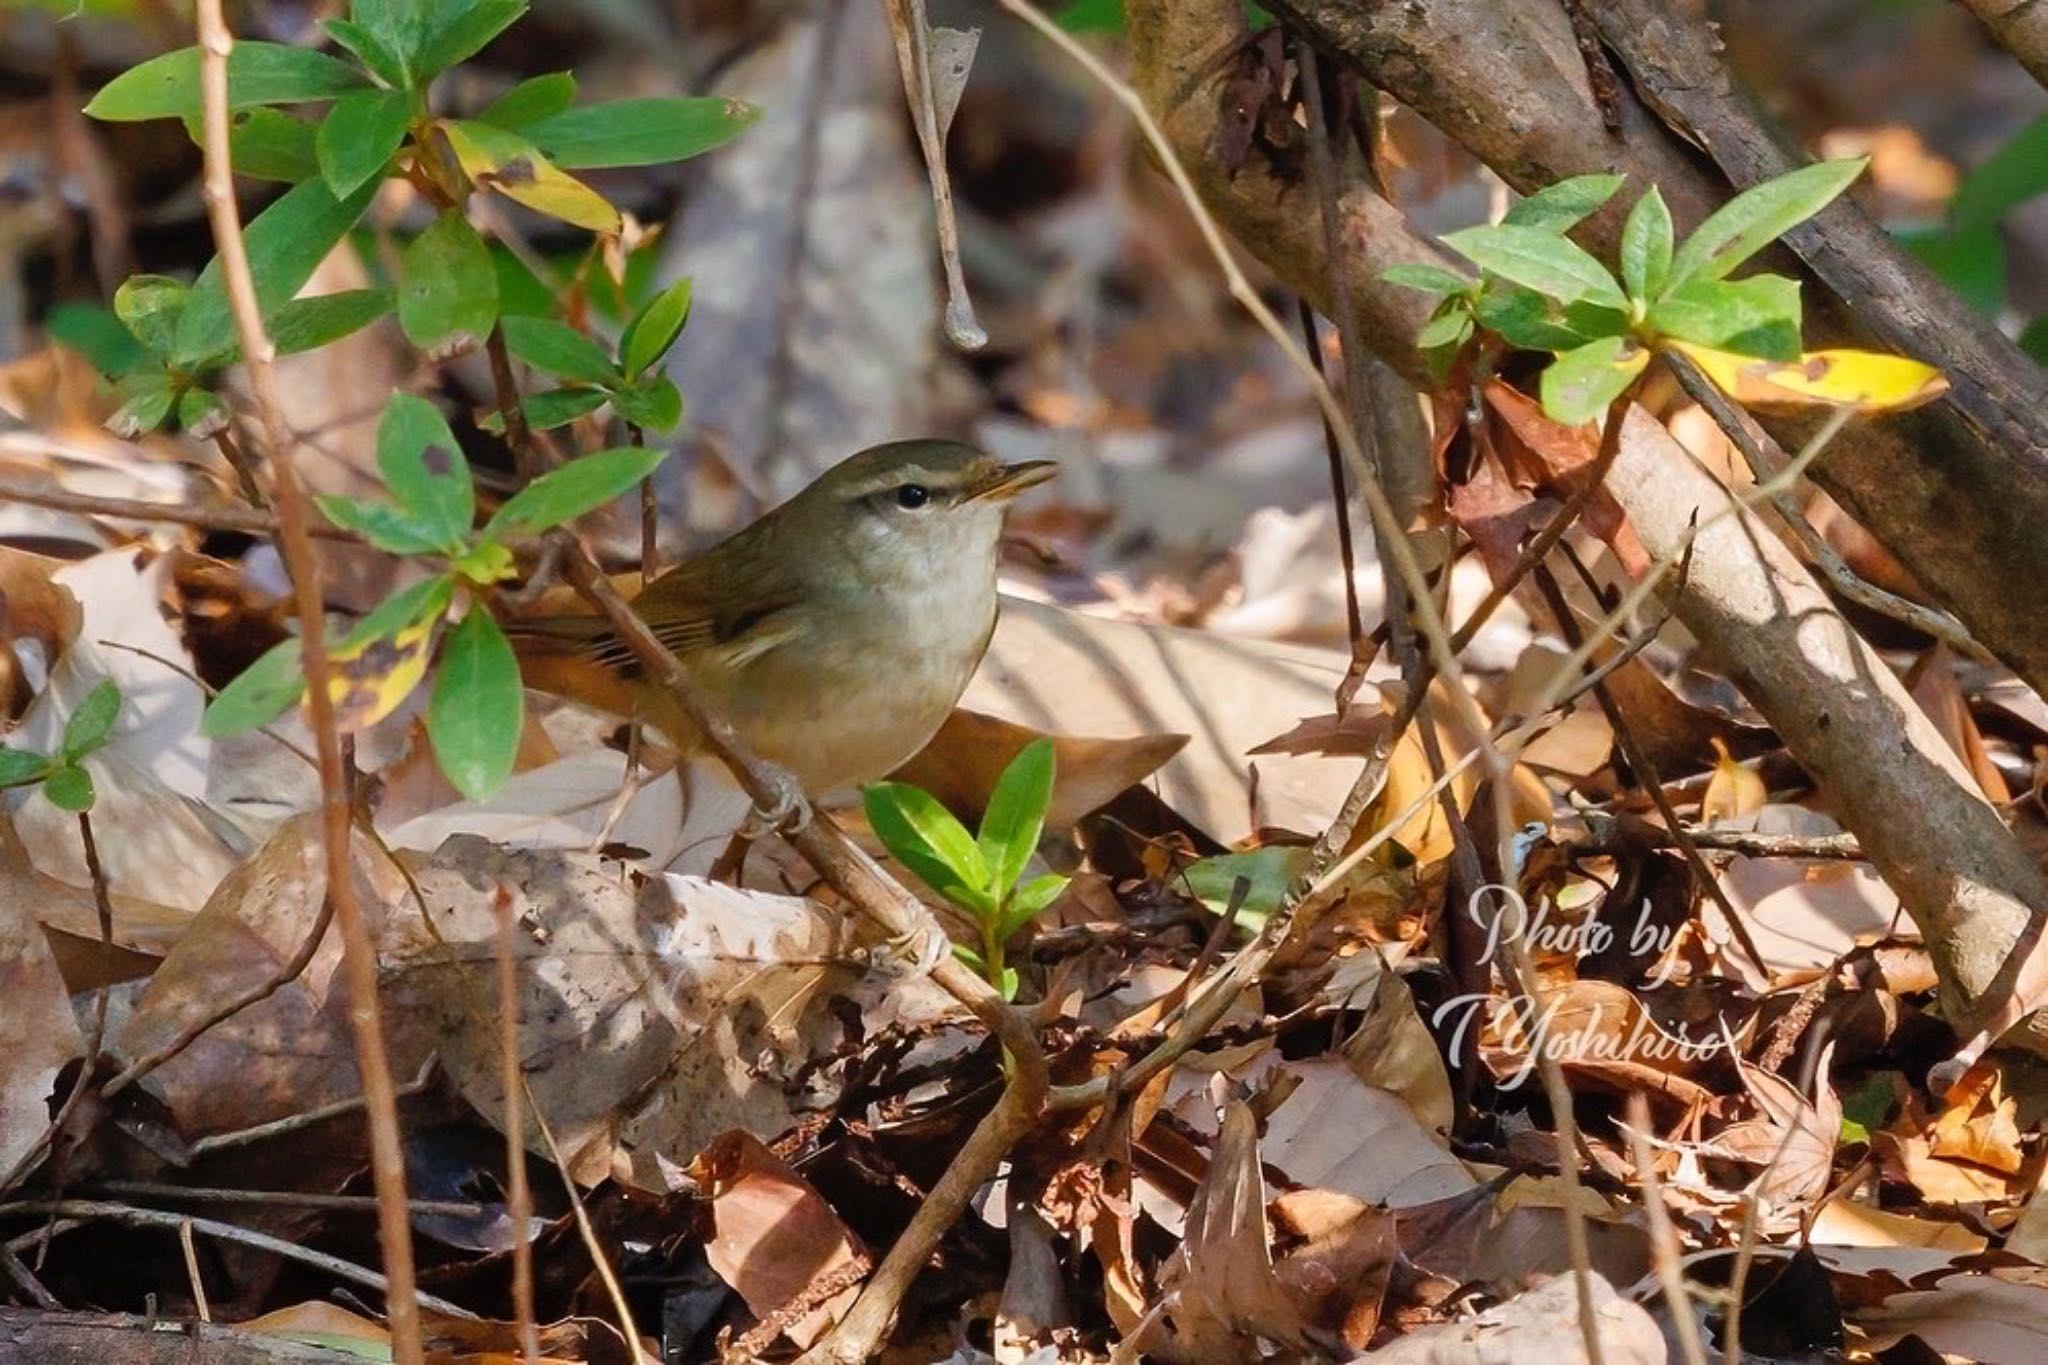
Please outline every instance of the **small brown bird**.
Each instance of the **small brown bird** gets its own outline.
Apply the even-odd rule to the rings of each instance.
[[[848,458],[747,528],[657,577],[630,603],[757,753],[791,770],[808,792],[825,792],[881,777],[918,752],[950,713],[986,650],[997,616],[995,578],[1005,507],[1016,495],[1052,476],[1051,461],[1004,464],[971,446],[944,440],[909,440],[869,448]],[[596,616],[534,618],[508,626],[531,686],[653,724],[685,755],[699,748],[698,736],[671,696],[650,681],[627,645]]]

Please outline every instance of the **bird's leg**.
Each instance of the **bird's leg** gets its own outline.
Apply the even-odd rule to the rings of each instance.
[[[777,771],[770,782],[772,798],[757,801],[740,828],[740,834],[752,841],[771,834],[792,832],[807,825],[813,817],[811,805],[794,777],[786,772]]]

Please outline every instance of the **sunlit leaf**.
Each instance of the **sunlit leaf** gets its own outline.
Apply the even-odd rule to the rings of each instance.
[[[1853,408],[1861,412],[1895,411],[1915,407],[1935,399],[1947,390],[1948,383],[1936,368],[1907,358],[1854,350],[1829,350],[1807,353],[1797,362],[1778,362],[1751,358],[1681,342],[1673,347],[1691,359],[1721,389],[1742,404],[1754,406],[1820,405]]]
[[[1061,895],[1069,883],[1069,877],[1048,873],[1040,876],[1016,889],[1003,908],[1003,916],[996,929],[1001,938],[1007,939],[1033,920]]]
[[[188,285],[166,276],[145,274],[128,277],[115,291],[112,310],[134,337],[149,351],[160,356],[168,356],[173,349],[178,325],[193,293]]]
[[[1015,886],[1038,844],[1053,787],[1055,767],[1054,747],[1050,738],[1041,737],[1024,746],[1005,768],[992,791],[982,822],[977,841],[989,874],[988,888],[999,900]]]
[[[1446,309],[1430,320],[1418,333],[1415,343],[1419,349],[1428,350],[1443,346],[1461,345],[1474,331],[1473,315],[1468,307],[1458,306]]]
[[[1733,281],[1690,280],[1665,294],[1649,311],[1645,323],[1660,334],[1720,350],[1775,360],[1796,360],[1801,352],[1799,283],[1786,277],[1766,274]]]
[[[260,41],[240,40],[234,43],[228,64],[230,108],[317,101],[343,95],[367,84],[361,74],[333,56],[310,49]],[[85,108],[86,115],[109,122],[195,117],[201,113],[198,47],[177,49],[130,68],[103,87]]]
[[[1813,216],[1845,190],[1869,163],[1866,157],[1816,163],[1759,184],[1733,198],[1705,220],[1676,251],[1665,286],[1671,290],[1693,278],[1721,279],[1785,232]]]
[[[427,719],[427,729],[441,770],[464,796],[476,801],[492,795],[512,772],[524,721],[524,698],[519,667],[509,640],[487,610],[475,603],[444,645]]]
[[[1390,267],[1381,272],[1380,278],[1386,282],[1432,294],[1460,293],[1470,289],[1474,282],[1444,267],[1420,262],[1407,262]]]
[[[1464,229],[1444,236],[1444,242],[1495,275],[1565,303],[1584,301],[1617,309],[1626,308],[1626,297],[1601,262],[1567,239],[1540,228],[1505,224]]]
[[[343,495],[316,495],[314,501],[324,516],[335,526],[360,536],[375,548],[394,554],[414,554],[438,552],[448,548],[448,540],[417,516],[391,502],[350,498]]]
[[[862,795],[869,824],[888,851],[936,892],[985,916],[994,913],[996,903],[987,891],[989,868],[975,839],[937,799],[922,789],[905,783],[884,782],[868,785]]]
[[[1625,179],[1621,174],[1597,173],[1571,177],[1555,183],[1519,200],[1508,209],[1501,220],[1507,225],[1532,227],[1551,234],[1563,234],[1600,208],[1619,190]]]
[[[321,174],[316,147],[319,124],[279,109],[262,107],[236,111],[231,117],[230,136],[231,163],[239,175],[294,184]],[[186,132],[196,147],[204,147],[203,122],[196,117],[185,120]]]
[[[540,213],[598,232],[618,232],[621,223],[617,210],[597,192],[560,169],[525,138],[489,124],[473,121],[446,121],[440,126],[464,173],[480,187],[491,189]]]
[[[1560,355],[1540,376],[1540,397],[1545,413],[1559,423],[1576,426],[1604,417],[1610,404],[1623,392],[1647,364],[1651,353],[1621,337],[1605,337]]]
[[[1651,299],[1662,289],[1669,270],[1674,248],[1673,222],[1659,188],[1653,184],[1634,204],[1624,224],[1619,251],[1623,283],[1630,296],[1639,299]]]

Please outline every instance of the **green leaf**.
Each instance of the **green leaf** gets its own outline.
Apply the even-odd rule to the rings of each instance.
[[[396,302],[391,290],[360,289],[290,300],[277,308],[266,320],[269,336],[279,355],[296,354],[319,348],[355,332],[389,313]]]
[[[1584,301],[1615,308],[1626,308],[1626,297],[1602,264],[1570,240],[1539,228],[1517,225],[1467,228],[1447,235],[1443,241],[1493,274],[1566,303]]]
[[[227,425],[228,416],[225,406],[216,394],[204,388],[195,386],[184,390],[178,397],[175,410],[177,426],[194,439],[207,440]]]
[[[1951,223],[1959,234],[1990,229],[2015,206],[2048,190],[2048,115],[2044,115],[2017,132],[1963,180],[1949,206]]]
[[[404,57],[382,36],[368,27],[349,20],[331,19],[323,26],[331,39],[353,55],[372,73],[394,89],[409,89],[413,82],[406,68]]]
[[[741,101],[716,97],[650,98],[612,101],[572,108],[527,125],[525,135],[561,167],[577,169],[655,165],[683,160],[717,148],[759,120],[761,109]]]
[[[977,842],[990,875],[987,886],[999,901],[1015,886],[1036,849],[1053,789],[1055,763],[1052,739],[1041,737],[1024,746],[1005,768],[993,789],[981,825]]]
[[[275,108],[254,108],[236,112],[231,116],[230,137],[231,162],[237,172],[251,177],[295,184],[320,174],[317,146],[319,124]],[[186,132],[195,146],[204,148],[204,132],[201,120],[196,117],[185,120]]]
[[[44,795],[53,805],[70,812],[79,813],[90,810],[95,801],[96,795],[92,779],[84,768],[75,764],[64,763],[55,767],[44,780],[41,789]]]
[[[573,387],[538,392],[527,395],[521,406],[531,429],[539,431],[559,428],[601,407],[610,396],[604,389]],[[486,422],[487,428],[502,433],[502,421],[492,412]]]
[[[1801,308],[1798,282],[1785,277],[1767,274],[1734,281],[1712,281],[1696,278],[1665,294],[1650,310],[1645,321],[1655,332],[1720,350],[1772,360],[1797,361],[1801,354]]]
[[[482,343],[498,320],[498,276],[487,246],[459,209],[449,209],[407,246],[402,259],[403,283],[399,303],[401,326],[409,340],[433,357],[470,349]]]
[[[419,581],[387,598],[335,642],[335,652],[350,651],[366,643],[391,636],[439,617],[446,611],[452,602],[454,584],[451,574],[443,573]]]
[[[167,356],[173,349],[179,322],[192,296],[192,288],[179,281],[162,275],[136,275],[128,278],[116,290],[113,301],[114,313],[146,350],[158,356]]]
[[[1658,188],[1653,185],[1636,202],[1625,221],[1619,250],[1622,280],[1632,298],[1647,300],[1655,297],[1662,288],[1671,263],[1674,241],[1672,218]]]
[[[1812,164],[1765,182],[1736,196],[1705,220],[1675,253],[1665,287],[1667,292],[1694,278],[1721,279],[1782,234],[1813,216],[1843,192],[1868,164],[1867,156]]]
[[[536,533],[567,522],[614,499],[635,486],[661,462],[667,452],[640,447],[621,447],[577,458],[540,476],[501,506],[484,530],[485,538],[502,540]]]
[[[232,109],[330,99],[365,86],[364,78],[347,64],[327,54],[309,49],[261,41],[237,40],[229,58],[229,104]],[[137,121],[161,118],[195,118],[200,115],[199,50],[195,45],[167,53],[130,68],[101,89],[83,112],[102,121]]]
[[[685,327],[691,306],[692,282],[686,276],[659,292],[639,310],[625,328],[620,345],[621,366],[627,378],[634,378],[665,355]]]
[[[1543,373],[1540,380],[1541,402],[1545,413],[1557,422],[1575,427],[1604,417],[1611,403],[1623,392],[1648,363],[1649,352],[1621,337],[1604,337],[1561,355]]]
[[[271,722],[300,699],[305,691],[299,640],[293,637],[277,644],[225,687],[205,709],[199,731],[208,738],[221,739],[255,730]]]
[[[1445,309],[1429,321],[1417,335],[1416,344],[1419,349],[1430,350],[1442,346],[1461,345],[1472,333],[1474,326],[1472,311],[1468,307],[1456,306]]]
[[[1450,294],[1463,293],[1472,287],[1475,282],[1447,268],[1422,262],[1409,262],[1392,266],[1381,272],[1380,278],[1386,282],[1432,294]]]
[[[95,686],[78,705],[67,721],[62,746],[64,757],[74,760],[100,747],[110,734],[121,710],[122,696],[118,685],[111,679],[106,679]]]
[[[356,222],[375,193],[376,183],[367,183],[345,198],[337,199],[322,180],[312,180],[295,186],[250,221],[245,231],[245,242],[260,304],[267,316],[296,295],[315,269]],[[189,367],[221,356],[235,345],[234,329],[217,258],[202,271],[179,326],[174,360]]]
[[[980,847],[960,822],[932,794],[910,784],[880,781],[864,788],[863,801],[869,824],[886,849],[934,891],[984,916],[993,914],[997,902],[986,891],[990,872]]]
[[[1184,868],[1182,875],[1189,892],[1217,915],[1226,913],[1240,879],[1248,885],[1238,909],[1238,923],[1255,930],[1285,899],[1289,887],[1308,867],[1312,850],[1296,845],[1268,845],[1256,849],[1201,859]]]
[[[510,642],[487,610],[475,602],[449,637],[443,649],[427,717],[427,731],[441,770],[465,797],[478,801],[493,794],[513,770],[523,726],[524,700],[519,666]]]
[[[430,533],[437,537],[440,545],[451,549],[467,537],[473,527],[475,504],[471,474],[464,455],[445,419],[433,404],[416,395],[394,394],[380,421],[376,446],[379,470],[398,503]]]
[[[1577,305],[1567,309],[1540,293],[1494,280],[1483,291],[1474,312],[1479,323],[1519,349],[1560,351],[1574,348],[1603,335],[1621,335],[1626,331],[1627,319],[1621,311]]]
[[[1518,201],[1502,216],[1505,225],[1528,227],[1557,235],[1567,232],[1607,202],[1623,184],[1625,177],[1619,174],[1600,173],[1571,177],[1544,188]]]
[[[321,124],[316,139],[316,151],[323,176],[337,198],[344,197],[369,180],[380,177],[405,140],[411,116],[411,97],[402,90],[362,90],[337,99]]]
[[[532,77],[518,83],[487,107],[477,116],[480,121],[516,132],[525,130],[534,123],[562,112],[573,104],[577,88],[574,73],[563,71]]]
[[[376,548],[392,554],[414,554],[439,552],[450,548],[447,540],[417,516],[391,502],[355,499],[340,495],[316,495],[314,500],[327,519],[337,527],[361,536]]]
[[[598,345],[582,333],[564,323],[547,318],[513,316],[502,319],[505,338],[510,353],[533,367],[562,378],[600,384],[616,384],[620,378],[617,367]]]
[[[525,0],[477,0],[449,18],[429,37],[421,48],[414,69],[420,81],[428,80],[479,52],[527,11]]]
[[[146,432],[157,430],[171,414],[179,392],[177,382],[162,366],[151,366],[125,374],[116,385],[115,391],[122,403],[104,425],[109,431],[125,439],[132,439]]]
[[[651,374],[630,386],[613,391],[611,397],[615,410],[622,419],[644,430],[659,432],[671,432],[681,421],[684,406],[682,394],[672,379],[663,374]]]
[[[1066,889],[1070,879],[1063,875],[1048,873],[1035,878],[1016,890],[1005,904],[996,930],[1005,941],[1034,919]]]
[[[1096,33],[1105,34],[1121,34],[1125,25],[1123,0],[1071,0],[1054,17],[1057,24],[1067,32],[1078,34]]]
[[[147,354],[128,327],[111,310],[95,302],[68,301],[53,305],[43,320],[44,331],[51,340],[85,356],[101,374],[111,378],[125,374],[143,361]]]
[[[22,749],[0,748],[0,789],[17,787],[40,781],[52,766],[53,760],[45,755]]]

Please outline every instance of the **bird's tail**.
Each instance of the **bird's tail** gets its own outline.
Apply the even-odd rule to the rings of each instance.
[[[636,694],[631,680],[639,670],[616,666],[617,638],[604,618],[590,615],[558,615],[505,622],[506,633],[521,664],[525,685],[619,715],[633,715],[636,709]]]

